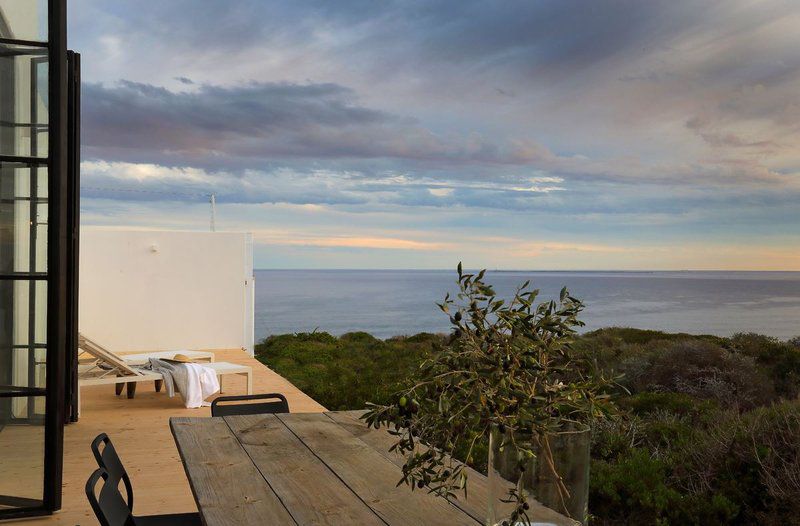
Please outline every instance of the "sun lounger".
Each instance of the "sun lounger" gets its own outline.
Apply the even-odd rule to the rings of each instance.
[[[214,352],[202,351],[179,350],[173,351],[159,351],[142,353],[120,354],[116,354],[103,347],[96,342],[79,333],[79,350],[83,351],[93,356],[100,355],[104,358],[113,359],[115,357],[121,361],[128,365],[144,365],[148,363],[150,358],[169,359],[173,357],[177,354],[181,354],[190,358],[194,361],[201,362],[215,362]]]
[[[249,395],[253,394],[253,390],[252,367],[225,362],[214,362],[212,363],[204,363],[203,366],[214,369],[219,379],[220,385],[220,393],[223,393],[222,379],[223,375],[241,375],[246,377],[246,382],[247,394]]]
[[[118,356],[129,365],[144,365],[148,363],[150,358],[165,359],[171,359],[177,354],[181,354],[191,359],[196,362],[215,362],[214,352],[196,351],[181,350],[179,351],[165,351],[129,354],[122,354]]]
[[[156,382],[156,391],[160,391],[163,378],[162,373],[134,368],[138,374],[121,376],[92,373],[94,368],[90,365],[79,365],[79,382],[80,386],[91,385],[106,385],[115,384],[117,388],[117,395],[121,394],[122,388],[128,383],[128,397],[133,398],[135,394],[135,384],[141,382],[152,381]],[[222,393],[222,376],[227,375],[241,375],[246,377],[247,394],[253,394],[252,370],[250,366],[235,364],[227,362],[209,362],[201,364],[214,370],[219,378]]]
[[[121,394],[123,387],[127,388],[127,398],[134,398],[137,384],[141,382],[150,381],[155,382],[155,390],[159,392],[163,383],[163,377],[160,373],[143,369],[127,362],[124,355],[118,355],[82,335],[79,335],[79,349],[92,357],[87,363],[79,364],[78,370],[79,386],[114,384],[117,396]],[[222,375],[241,375],[246,376],[247,394],[252,394],[252,367],[225,362],[213,362],[213,353],[205,353],[198,351],[184,351],[180,353],[192,357],[191,352],[203,359],[212,360],[201,365],[214,369],[219,379],[222,388]],[[164,353],[143,353],[150,357]],[[175,352],[167,352],[164,357],[174,356]],[[78,406],[80,414],[80,389]],[[126,356],[129,360],[131,355]],[[139,359],[134,356],[134,360]]]

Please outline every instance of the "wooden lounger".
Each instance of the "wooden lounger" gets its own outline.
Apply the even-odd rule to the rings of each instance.
[[[127,398],[135,398],[136,384],[140,382],[155,381],[155,392],[160,392],[163,381],[163,374],[147,370],[137,370],[140,374],[133,376],[123,376],[103,375],[89,376],[85,374],[90,366],[83,365],[79,367],[79,386],[115,384],[117,396],[121,394],[123,387],[127,386]],[[222,376],[227,375],[241,375],[246,377],[247,394],[253,394],[252,367],[225,362],[210,362],[201,365],[214,369],[220,382],[220,394],[222,390]]]
[[[79,350],[83,351],[93,358],[87,363],[78,365],[79,386],[114,384],[117,396],[121,394],[123,387],[127,387],[127,398],[134,398],[137,384],[144,381],[154,381],[156,393],[160,391],[163,383],[163,375],[157,372],[142,369],[128,362],[132,357],[137,360],[136,355],[121,356],[114,353],[82,335],[79,335]],[[213,362],[213,353],[194,351],[184,351],[180,353],[191,357],[211,360],[201,365],[214,369],[220,382],[220,393],[222,389],[222,375],[245,375],[247,382],[247,394],[252,394],[252,367],[225,362]],[[176,354],[174,351],[164,353],[142,353],[142,356],[155,357],[159,354],[167,356]],[[80,414],[80,389],[79,389],[78,411]]]

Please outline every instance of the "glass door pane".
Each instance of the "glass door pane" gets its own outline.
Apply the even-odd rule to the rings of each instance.
[[[3,16],[0,20],[0,37],[5,38],[40,42],[45,43],[48,39],[48,0],[0,0],[0,12]]]
[[[47,366],[48,271],[47,266],[48,215],[49,95],[48,0],[0,0],[0,141],[0,519],[14,511],[43,510],[46,497],[45,445],[52,430],[46,411],[48,391]]]
[[[11,409],[16,404],[0,403],[0,475],[0,510],[36,507],[42,505],[43,496],[45,423],[43,418],[33,419],[21,424],[14,413],[23,414],[27,407]],[[0,399],[4,401],[20,401],[33,407],[44,407],[45,396]]]

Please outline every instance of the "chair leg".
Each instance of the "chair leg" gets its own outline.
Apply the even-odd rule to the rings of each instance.
[[[127,398],[129,399],[133,399],[135,395],[136,388],[137,382],[129,382],[126,384],[127,388]]]
[[[115,386],[116,395],[118,396],[121,394],[125,384],[121,383],[116,383]]]
[[[155,380],[155,390],[156,392],[160,392],[162,388],[163,384],[163,380]]]

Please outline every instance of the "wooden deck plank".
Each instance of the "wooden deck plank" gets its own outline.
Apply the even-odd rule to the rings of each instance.
[[[251,459],[298,524],[305,525],[381,525],[385,524],[358,496],[347,488],[325,464],[321,461],[274,415],[226,416],[226,422],[249,455]]]
[[[176,445],[170,433],[168,418],[175,416],[190,417],[210,417],[209,408],[185,409],[179,397],[169,399],[164,392],[158,393],[144,385],[133,400],[115,396],[112,386],[94,386],[83,388],[83,411],[79,422],[65,427],[63,493],[63,510],[52,516],[25,521],[26,526],[64,525],[68,526],[97,524],[84,493],[85,481],[96,466],[89,448],[90,441],[100,432],[107,432],[112,439],[132,479],[136,495],[136,515],[142,515],[198,511]],[[288,396],[290,411],[320,413],[326,409],[285,379],[241,350],[213,350],[216,360],[253,366],[254,392],[280,392]],[[244,394],[246,390],[245,378],[235,376],[225,383],[226,394]],[[40,483],[41,476],[30,470],[21,470],[23,481],[27,475],[36,477],[34,484]],[[409,487],[399,487],[397,491],[409,494]],[[392,487],[400,477],[399,471],[395,471]],[[557,524],[567,524],[553,520]],[[9,455],[6,460],[13,460]]]
[[[65,426],[63,489],[63,509],[52,516],[24,521],[25,526],[77,525],[86,526],[98,524],[84,494],[85,482],[96,466],[89,447],[92,440],[99,432],[106,432],[111,437],[132,479],[136,495],[135,511],[137,515],[173,513],[198,511],[169,427],[168,419],[173,416],[210,417],[209,407],[186,409],[178,396],[170,398],[163,392],[157,394],[150,385],[144,384],[137,392],[135,399],[115,396],[113,386],[90,386],[82,389],[82,411],[80,422]],[[240,349],[223,350],[207,349],[214,354],[216,360],[252,366],[255,392],[282,392],[288,399],[291,412],[322,412],[324,408],[288,381]],[[225,395],[246,394],[246,380],[242,377],[233,375],[224,382]],[[41,486],[41,475],[31,470],[27,475],[38,477],[31,485]]]
[[[222,419],[174,417],[170,421],[170,427],[174,436],[194,495],[205,526],[222,526],[234,524],[293,524],[293,520],[281,501],[260,474],[232,431]]]
[[[406,461],[398,452],[390,452],[389,448],[396,442],[396,438],[389,434],[385,429],[377,430],[370,428],[359,418],[365,411],[340,411],[324,413],[330,418],[377,451],[383,456],[397,466],[402,466]],[[453,500],[453,504],[479,520],[485,520],[489,495],[489,485],[486,476],[467,466],[468,484],[468,492],[465,498],[463,492],[457,493],[457,499]],[[529,498],[530,509],[528,513],[532,521],[553,523],[559,526],[574,526],[576,522],[541,504],[533,499]],[[498,501],[496,505],[500,513],[510,514],[514,509],[513,504]],[[513,487],[508,482],[506,488]]]
[[[406,525],[417,524],[451,526],[460,524],[473,526],[481,523],[445,500],[419,490],[411,491],[409,487],[396,486],[401,474],[396,465],[323,414],[283,414],[278,416],[294,434],[354,492],[365,502],[389,525]]]

